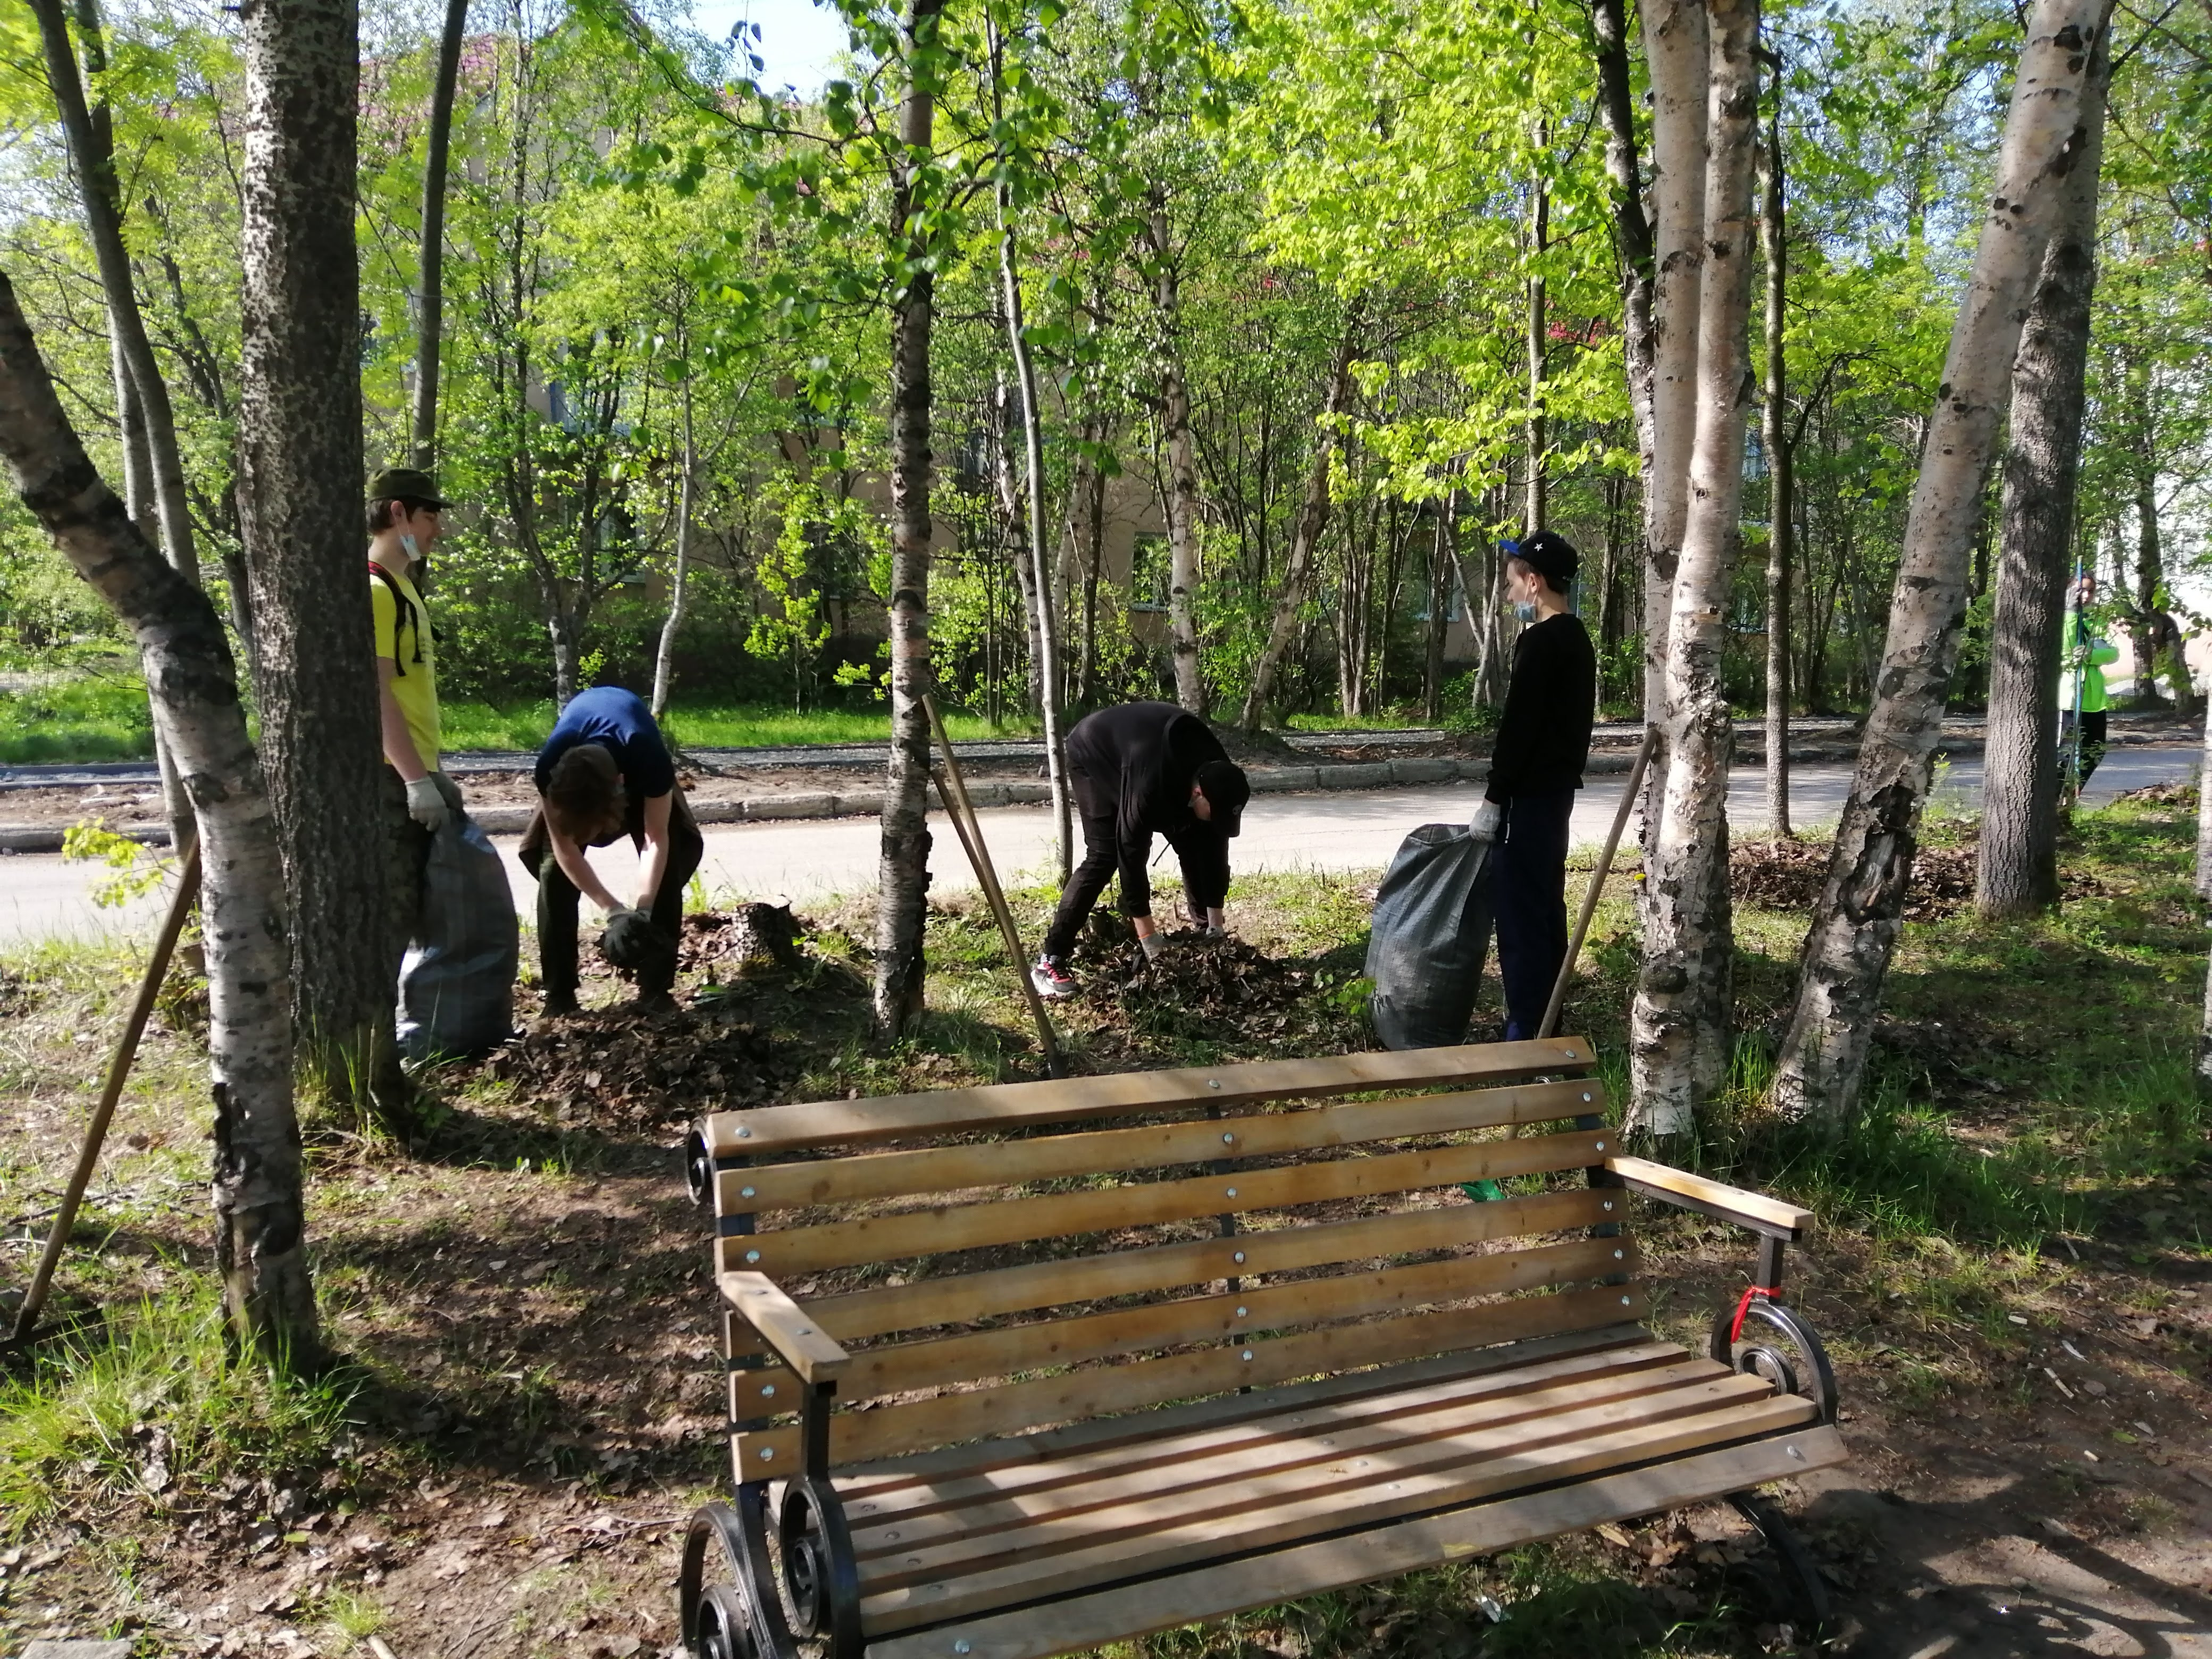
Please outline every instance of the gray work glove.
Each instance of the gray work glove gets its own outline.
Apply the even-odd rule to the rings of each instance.
[[[1156,931],[1140,938],[1139,943],[1146,963],[1155,961],[1165,949],[1165,939],[1159,932]]]
[[[450,816],[451,809],[435,774],[427,774],[422,777],[405,782],[406,805],[410,817],[426,831],[434,833],[445,826]]]
[[[1495,842],[1502,826],[1503,811],[1498,803],[1486,799],[1479,807],[1470,823],[1470,835],[1474,840]]]

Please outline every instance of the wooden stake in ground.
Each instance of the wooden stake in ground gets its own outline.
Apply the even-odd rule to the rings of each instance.
[[[1540,1041],[1553,1035],[1562,1010],[1564,999],[1628,819],[1639,798],[1641,787],[1659,736],[1656,728],[1648,725],[1582,906],[1562,965],[1535,1036]]]
[[[86,1129],[78,1161],[57,1213],[49,1239],[15,1322],[12,1340],[18,1344],[27,1342],[35,1328],[56,1267],[71,1235],[76,1213],[97,1164],[106,1133],[182,930],[200,891],[200,854],[196,841],[188,846],[164,923],[142,976],[138,993],[117,1043],[100,1096]]]
[[[1048,1077],[1067,1075],[1055,1031],[1029,973],[1027,955],[999,883],[950,739],[933,696],[925,696],[922,701],[944,757],[944,767],[933,775],[937,787],[1002,934],[1002,939],[1036,1026]]]
[[[1884,981],[1898,934],[1942,713],[1962,634],[1972,545],[1984,521],[1985,480],[2012,388],[2013,365],[2046,245],[2064,204],[2072,172],[2086,159],[2087,100],[2098,94],[2094,50],[2109,19],[2110,0],[2039,0],[2031,14],[1972,274],[1954,325],[1905,532],[1882,662],[1853,781],[1803,952],[1796,1000],[1775,1075],[1774,1097],[1782,1111],[1840,1126],[1858,1099]]]

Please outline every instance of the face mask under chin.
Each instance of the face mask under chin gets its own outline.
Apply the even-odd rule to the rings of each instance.
[[[1513,611],[1516,619],[1525,623],[1534,622],[1539,614],[1539,608],[1534,601],[1521,600],[1514,602]]]

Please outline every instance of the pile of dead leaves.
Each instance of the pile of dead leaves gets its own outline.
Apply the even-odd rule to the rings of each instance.
[[[1134,1037],[1200,1040],[1267,1050],[1297,1046],[1331,1017],[1315,971],[1267,955],[1247,942],[1234,938],[1210,939],[1196,928],[1166,933],[1167,946],[1147,964],[1133,944],[1109,950],[1088,939],[1077,951],[1078,974],[1095,992],[1094,1005],[1109,1024],[1121,1026]]]
[[[1809,912],[1815,904],[1826,876],[1833,848],[1826,842],[1759,840],[1738,842],[1730,850],[1731,892],[1736,902],[1782,912]],[[1944,919],[1972,904],[1975,889],[1976,858],[1973,848],[1922,848],[1917,851],[1903,908],[1905,920],[1924,922]]]
[[[512,1083],[519,1100],[565,1123],[658,1127],[690,1120],[707,1111],[769,1103],[781,1098],[802,1070],[799,1060],[757,1029],[708,1009],[649,1016],[621,1006],[540,1023],[483,1061],[483,1074]]]
[[[2117,802],[2144,805],[2180,807],[2193,811],[2198,808],[2199,791],[2196,784],[2167,781],[2120,793],[2116,798]]]

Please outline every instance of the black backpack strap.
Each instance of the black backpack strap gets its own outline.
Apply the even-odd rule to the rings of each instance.
[[[406,628],[412,625],[416,636],[413,660],[419,665],[423,659],[421,640],[422,621],[416,608],[401,591],[395,578],[380,565],[370,563],[370,574],[387,588],[395,603],[394,646],[395,678],[404,678],[405,665],[399,651],[400,636]]]

